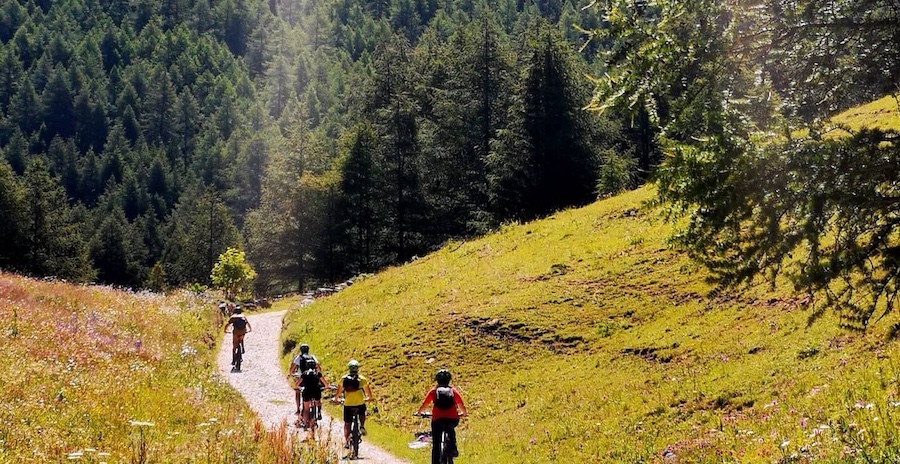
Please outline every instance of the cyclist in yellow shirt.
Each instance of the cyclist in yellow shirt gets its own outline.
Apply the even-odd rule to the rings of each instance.
[[[366,435],[365,423],[366,417],[366,402],[372,400],[372,394],[367,379],[363,376],[359,374],[359,362],[353,358],[348,364],[348,369],[349,373],[343,377],[333,398],[333,402],[339,403],[342,394],[344,398],[344,406],[343,410],[345,443],[349,445],[351,424],[354,413],[358,414],[360,425],[360,435]]]

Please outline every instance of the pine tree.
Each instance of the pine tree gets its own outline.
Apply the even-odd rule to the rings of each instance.
[[[3,238],[0,242],[0,269],[11,271],[17,270],[22,265],[25,258],[26,246],[25,236],[26,214],[27,209],[25,189],[9,164],[0,159],[0,234]]]
[[[27,209],[22,228],[26,253],[21,268],[27,274],[37,276],[55,276],[76,281],[92,280],[94,271],[88,261],[86,248],[80,232],[80,228],[67,201],[64,190],[57,180],[51,177],[47,165],[39,158],[33,158],[29,164],[24,175]]]
[[[391,235],[385,245],[387,249],[378,251],[393,260],[405,261],[424,250],[425,240],[423,233],[426,221],[426,209],[420,182],[420,149],[414,93],[415,73],[411,65],[409,44],[403,37],[397,36],[383,46],[375,62],[375,81],[373,86],[369,111],[377,133],[385,145],[377,152],[383,157],[377,161],[385,172],[379,180],[379,196],[378,203],[382,208],[379,214],[386,218]]]

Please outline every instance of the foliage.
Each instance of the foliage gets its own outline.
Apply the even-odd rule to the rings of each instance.
[[[283,339],[303,340],[313,348],[331,381],[343,373],[348,359],[360,359],[362,373],[370,378],[379,411],[367,424],[371,437],[380,438],[391,451],[414,462],[427,462],[427,453],[405,447],[422,423],[408,415],[418,406],[439,367],[450,369],[471,413],[457,429],[462,453],[470,463],[525,462],[640,462],[755,463],[820,461],[827,462],[891,462],[900,457],[895,438],[900,422],[897,385],[898,345],[883,342],[889,327],[882,325],[862,334],[849,332],[829,322],[808,327],[801,300],[783,280],[773,292],[759,285],[742,292],[716,291],[704,281],[708,273],[686,256],[666,246],[665,237],[673,231],[656,210],[641,207],[657,193],[647,187],[528,224],[507,226],[481,239],[454,242],[405,266],[391,268],[287,315]]]
[[[211,279],[214,285],[224,291],[226,300],[233,300],[240,296],[248,290],[256,276],[256,272],[252,268],[245,260],[245,253],[234,248],[229,248],[219,256],[218,261],[213,268],[211,274]]]
[[[593,108],[645,109],[659,129],[660,140],[669,156],[657,175],[661,199],[671,204],[673,215],[691,217],[675,240],[695,258],[706,264],[721,285],[744,284],[759,276],[788,276],[819,313],[828,307],[843,313],[842,324],[861,329],[892,311],[900,288],[898,280],[896,201],[898,153],[896,129],[856,128],[839,137],[824,117],[887,92],[897,94],[896,34],[900,31],[900,11],[894,3],[864,0],[844,2],[834,7],[817,2],[767,2],[755,9],[742,4],[694,0],[646,3],[608,2],[603,12],[609,19],[609,28],[594,34],[606,47],[607,78],[598,79]]]
[[[538,2],[418,2],[387,0],[354,4],[332,0],[316,3],[275,0],[97,2],[75,0],[64,2],[5,2],[0,21],[0,150],[21,185],[27,166],[35,159],[63,189],[72,224],[81,237],[59,252],[78,264],[77,272],[60,256],[39,265],[12,249],[0,249],[0,260],[8,268],[38,276],[51,272],[71,278],[135,287],[146,286],[151,268],[161,262],[167,285],[208,284],[209,271],[219,253],[246,242],[248,257],[260,274],[258,291],[282,292],[371,271],[424,254],[449,240],[486,233],[505,221],[538,216],[593,200],[601,169],[609,192],[637,177],[603,155],[621,151],[620,124],[581,111],[588,97],[576,75],[584,73],[597,48],[573,49],[581,40],[570,22],[590,23],[592,17],[572,0]],[[348,164],[346,144],[362,126],[373,135]],[[559,81],[541,71],[540,58],[552,57]],[[348,180],[358,175],[367,175],[366,197]],[[366,216],[365,222],[346,220],[346,207]],[[539,17],[546,18],[538,40],[532,26]]]

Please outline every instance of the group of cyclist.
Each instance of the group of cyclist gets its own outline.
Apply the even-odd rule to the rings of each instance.
[[[436,383],[426,394],[422,403],[414,415],[421,415],[431,405],[431,421],[432,437],[440,437],[446,433],[449,439],[451,456],[458,456],[455,431],[460,421],[460,417],[468,414],[461,393],[451,385],[452,375],[447,369],[440,369],[436,374],[434,379]],[[292,362],[290,368],[290,375],[296,379],[295,388],[296,413],[300,416],[300,423],[308,425],[310,420],[321,420],[321,401],[322,391],[331,387],[322,374],[320,365],[316,357],[309,353],[309,345],[301,344],[299,353]],[[355,416],[359,418],[359,435],[366,435],[366,403],[371,401],[373,397],[368,379],[360,373],[360,364],[355,358],[348,362],[346,373],[337,385],[332,401],[337,404],[343,402],[344,439],[345,447],[349,447],[352,422]],[[432,464],[440,463],[441,447],[435,444],[432,450]],[[319,414],[315,419],[308,417],[313,402]]]
[[[431,437],[440,437],[447,434],[451,456],[457,456],[455,428],[459,425],[460,417],[468,415],[461,393],[451,385],[452,375],[447,369],[439,369],[434,378],[436,384],[427,392],[423,401],[414,415],[422,415],[431,404]],[[299,354],[292,360],[289,371],[290,377],[294,378],[296,413],[299,417],[298,424],[308,428],[313,421],[321,420],[321,402],[323,390],[332,388],[321,371],[321,366],[317,358],[309,352],[309,344],[300,344]],[[345,447],[349,447],[351,427],[354,417],[359,417],[359,433],[366,436],[366,405],[373,397],[368,379],[360,373],[360,363],[355,359],[351,359],[346,367],[348,371],[338,383],[332,401],[339,404],[343,402],[344,439]],[[252,331],[249,321],[243,314],[241,306],[237,306],[226,323],[225,332],[231,325],[233,336],[233,350],[243,346],[243,340],[246,333]],[[439,464],[441,449],[436,442],[432,449],[432,464]],[[309,417],[312,410],[316,411],[316,418]]]

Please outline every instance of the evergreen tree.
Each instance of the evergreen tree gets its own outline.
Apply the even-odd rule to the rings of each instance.
[[[74,98],[65,69],[61,67],[55,67],[41,97],[43,114],[42,119],[46,127],[43,139],[48,143],[55,135],[64,138],[69,138],[75,133],[75,127]]]
[[[18,270],[23,263],[26,251],[25,231],[27,206],[26,201],[26,192],[21,182],[17,177],[9,164],[0,159],[0,234],[3,238],[0,242],[0,269],[8,271]]]
[[[521,142],[507,141],[497,147],[504,149],[494,160],[495,189],[513,189],[509,192],[495,191],[492,196],[501,202],[497,207],[516,219],[531,219],[570,206],[586,204],[596,198],[597,177],[602,160],[599,152],[603,142],[597,132],[599,121],[581,108],[589,95],[578,76],[574,56],[556,29],[539,20],[526,36],[526,47],[522,56],[523,79],[519,107],[514,109],[509,134],[513,137],[525,137]]]
[[[162,259],[166,274],[172,283],[182,285],[192,283],[210,283],[210,272],[218,256],[229,247],[240,247],[240,238],[238,232],[228,213],[227,208],[215,192],[209,191],[202,191],[186,195],[176,206],[168,222],[166,246]]]
[[[176,132],[174,125],[177,94],[167,71],[161,66],[157,66],[154,70],[147,94],[143,100],[142,118],[141,125],[145,139],[148,143],[166,146],[173,140]]]
[[[51,177],[48,167],[40,158],[33,158],[29,164],[24,175],[27,208],[22,230],[24,237],[25,258],[20,269],[27,274],[37,276],[55,276],[80,282],[92,279],[94,272],[87,259],[87,251],[80,232],[80,228],[67,201],[64,190],[57,180]]]
[[[345,155],[341,164],[340,201],[339,212],[342,247],[347,270],[352,274],[372,272],[381,264],[376,253],[376,244],[379,228],[376,206],[377,196],[376,185],[378,181],[375,160],[379,158],[377,152],[380,142],[371,124],[362,123],[351,131],[348,137]]]
[[[43,114],[44,114],[41,101],[32,83],[32,79],[24,79],[18,87],[17,91],[9,105],[9,115],[11,120],[17,122],[19,128],[23,134],[29,135],[36,132],[40,128]]]
[[[17,92],[18,87],[24,78],[25,72],[21,62],[15,52],[13,46],[2,46],[3,41],[0,41],[0,113],[5,113],[10,104]],[[2,26],[0,26],[0,35],[2,35]]]
[[[126,219],[124,212],[118,207],[105,214],[103,219],[89,244],[89,254],[91,262],[97,270],[97,278],[103,282],[130,287],[136,287],[143,283],[147,272],[143,265],[145,251],[139,235],[135,234],[133,229]]]
[[[393,40],[383,45],[375,64],[374,80],[369,111],[376,130],[384,146],[378,153],[383,157],[377,161],[384,173],[379,180],[379,214],[385,218],[390,230],[385,245],[386,249],[379,251],[392,260],[404,261],[425,250],[424,230],[426,214],[420,181],[420,149],[418,137],[417,116],[414,95],[415,72],[411,65],[409,44],[403,37],[395,36]]]

